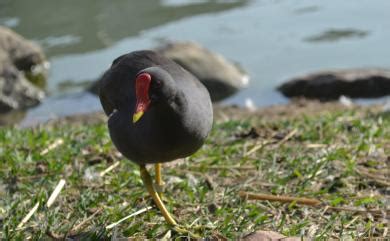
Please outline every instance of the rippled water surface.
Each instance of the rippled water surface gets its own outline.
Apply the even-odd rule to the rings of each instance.
[[[190,1],[168,0],[129,1],[119,0],[113,1],[101,0],[65,1],[43,0],[39,1],[4,0],[0,1],[0,24],[11,28],[25,37],[39,43],[44,49],[49,59],[51,66],[48,82],[48,96],[43,104],[28,111],[24,122],[34,122],[57,116],[99,110],[100,105],[96,97],[82,90],[100,76],[114,58],[123,53],[138,49],[154,47],[167,40],[193,40],[241,65],[252,76],[249,87],[224,102],[243,105],[246,99],[251,99],[256,105],[261,106],[287,102],[282,96],[275,91],[275,87],[290,77],[316,70],[357,67],[390,67],[390,50],[388,46],[390,42],[390,0],[348,0],[342,1],[332,0],[324,1],[316,0],[232,1]]]

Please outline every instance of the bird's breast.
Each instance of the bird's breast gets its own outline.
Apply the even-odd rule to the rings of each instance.
[[[156,115],[156,113],[152,111],[147,113],[136,123],[132,123],[130,118],[131,114],[127,114],[119,112],[114,113],[110,118],[108,122],[109,132],[114,144],[117,148],[124,156],[133,161],[140,164],[145,163],[165,162],[190,155],[200,148],[203,143],[204,139],[199,136],[195,130],[187,125],[180,116],[173,113],[168,113]]]

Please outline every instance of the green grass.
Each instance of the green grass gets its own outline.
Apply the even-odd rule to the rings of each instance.
[[[386,234],[387,221],[385,215],[389,208],[390,119],[388,115],[356,109],[328,112],[311,116],[307,115],[296,118],[280,118],[271,120],[263,116],[254,115],[226,121],[217,120],[210,136],[201,150],[185,160],[170,164],[163,169],[166,184],[164,199],[167,206],[181,224],[186,224],[191,231],[204,237],[236,239],[254,230],[273,230],[288,236],[303,236],[317,239],[342,238],[355,239],[359,238],[382,237]],[[170,231],[156,207],[124,222],[113,229],[106,230],[106,226],[128,215],[153,204],[142,183],[137,165],[119,156],[111,142],[104,123],[83,125],[70,124],[56,125],[45,125],[29,129],[9,128],[0,128],[0,237],[5,240],[80,238],[84,240],[106,240],[123,237],[146,238],[162,237],[181,238],[180,234]],[[241,191],[276,194],[320,199],[324,204],[316,207],[304,206],[293,203],[281,204],[274,202],[244,200],[237,194]],[[61,177],[66,180],[66,185],[52,207],[46,208],[45,203]],[[42,205],[21,230],[15,229],[21,220],[38,201]],[[42,156],[40,152],[58,139],[62,139],[65,143]],[[119,160],[119,166],[101,178],[97,174]],[[354,212],[353,209],[370,210],[381,210],[382,212]],[[353,210],[341,211],[326,206],[349,208]],[[288,139],[284,138],[291,132],[296,133]],[[254,147],[258,150],[248,154]],[[84,220],[84,225],[77,225]]]

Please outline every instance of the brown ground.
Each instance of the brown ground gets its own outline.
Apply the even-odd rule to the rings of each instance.
[[[382,106],[378,105],[364,106],[357,105],[351,106],[345,106],[338,102],[323,102],[312,100],[300,99],[296,99],[284,105],[274,105],[257,109],[258,110],[253,111],[237,106],[225,106],[216,104],[214,107],[214,120],[220,120],[237,119],[257,116],[270,121],[278,119],[294,119],[305,115],[310,116],[314,116],[323,114],[327,112],[338,111],[345,109],[370,109],[370,111],[376,112],[381,110]],[[67,123],[78,124],[86,124],[101,123],[107,119],[103,112],[94,112],[85,114],[70,116],[49,121],[45,124],[54,125]]]

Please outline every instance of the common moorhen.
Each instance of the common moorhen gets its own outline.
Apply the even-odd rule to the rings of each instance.
[[[206,88],[190,73],[174,62],[152,51],[144,50],[123,55],[114,60],[112,65],[105,73],[100,82],[100,100],[105,113],[109,116],[108,123],[109,132],[112,140],[117,149],[127,158],[140,165],[141,177],[148,191],[169,224],[176,225],[175,221],[162,203],[160,196],[155,190],[150,176],[144,165],[149,164],[155,164],[155,179],[157,185],[161,185],[161,163],[189,156],[198,150],[204,142],[212,126],[213,114],[210,96]]]

